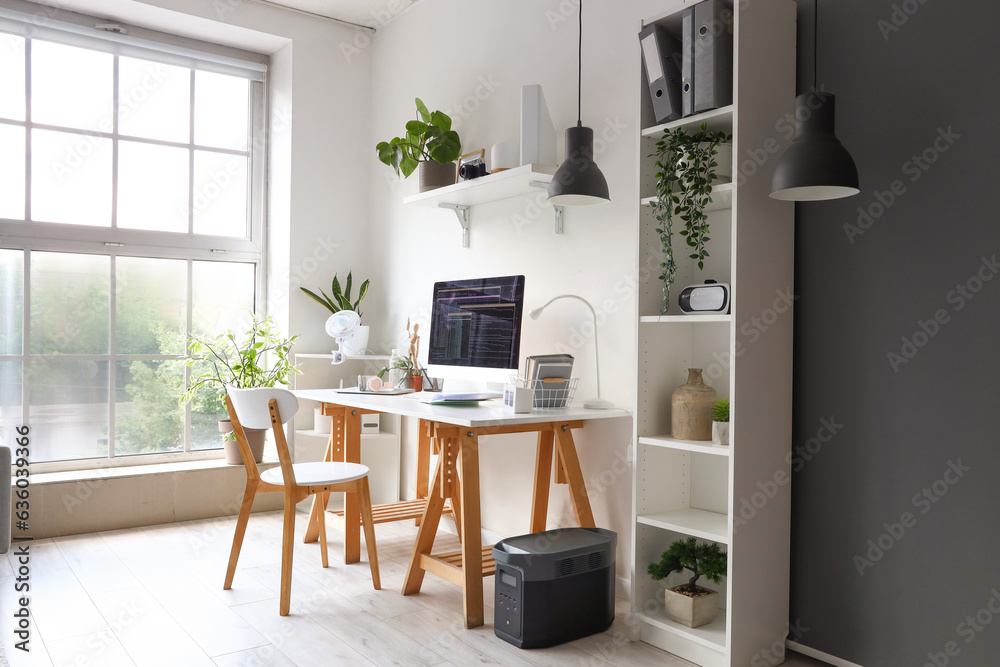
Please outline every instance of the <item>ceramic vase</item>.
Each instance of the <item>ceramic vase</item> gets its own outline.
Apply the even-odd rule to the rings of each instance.
[[[432,160],[420,162],[418,168],[419,192],[424,192],[456,183],[457,175],[457,163],[441,164]]]
[[[672,435],[675,439],[708,441],[712,439],[712,407],[717,398],[715,389],[703,383],[702,369],[688,369],[688,378],[687,383],[677,388],[673,393],[671,403],[671,413]]]

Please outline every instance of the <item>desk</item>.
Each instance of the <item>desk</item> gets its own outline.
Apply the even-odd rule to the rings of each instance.
[[[538,436],[529,532],[545,531],[549,493],[549,477],[555,467],[555,482],[568,484],[577,524],[594,528],[594,520],[571,430],[582,427],[586,420],[624,417],[630,414],[623,410],[589,410],[582,408],[545,409],[516,415],[494,400],[475,407],[433,406],[408,397],[339,393],[333,390],[303,390],[294,392],[298,399],[320,401],[322,412],[335,418],[325,460],[360,461],[360,416],[369,413],[390,413],[419,419],[417,500],[375,507],[375,523],[413,518],[419,519],[419,529],[402,591],[405,596],[419,592],[426,571],[462,586],[465,624],[467,628],[482,626],[484,619],[481,578],[496,572],[490,546],[482,546],[479,486],[479,436],[535,432]],[[462,546],[461,552],[432,555],[431,550],[446,500],[450,501]],[[346,493],[343,524],[345,531],[345,563],[356,562],[360,559],[360,516],[356,500]],[[304,541],[315,541],[328,497],[316,496]],[[433,446],[439,455],[434,475],[428,482],[429,455]]]

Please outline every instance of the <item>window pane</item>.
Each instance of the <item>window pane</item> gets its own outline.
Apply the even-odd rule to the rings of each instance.
[[[22,353],[23,307],[23,250],[0,250],[0,354],[18,355]]]
[[[192,269],[193,315],[192,329],[195,334],[201,336],[217,336],[229,329],[239,330],[249,324],[254,298],[254,264],[195,261]]]
[[[22,127],[6,125],[0,125],[0,218],[23,220],[25,213],[25,131]]]
[[[223,399],[219,397],[217,389],[207,387],[203,387],[191,402],[192,442],[192,450],[201,450],[221,448],[223,445],[222,434],[219,429],[218,422],[229,418]],[[193,373],[198,372],[198,366],[192,368]]]
[[[42,252],[31,253],[31,313],[31,352],[37,354],[100,354],[109,352],[109,308],[110,258],[106,256]]]
[[[117,291],[116,310],[116,345],[118,354],[183,354],[186,346],[183,332],[185,327],[187,286],[186,261],[144,258],[118,257],[116,261],[116,287]]]
[[[245,238],[248,234],[247,215],[247,157],[203,151],[195,151],[193,204],[194,212],[194,233]]]
[[[32,457],[35,462],[85,458],[104,457],[108,456],[108,361],[73,361],[44,358],[32,360],[30,367],[30,395],[29,422],[32,427]]]
[[[188,218],[189,154],[187,149],[121,141],[119,145],[118,192],[117,226],[126,228],[187,233],[188,229]]]
[[[10,447],[13,453],[17,437],[16,428],[24,425],[22,406],[21,363],[13,361],[0,361],[0,444]],[[29,433],[29,437],[34,435]]]
[[[248,142],[248,125],[249,81],[241,78],[201,71],[196,71],[195,76],[195,143],[206,146],[246,150]]]
[[[31,164],[32,181],[31,190],[32,219],[38,221],[101,226],[110,226],[111,212],[112,140],[84,135],[34,129],[32,133]]]
[[[32,39],[31,68],[32,120],[39,123],[106,132],[113,131],[112,110],[113,84],[113,58],[112,54]]]
[[[190,138],[190,69],[126,57],[119,57],[119,97],[118,108],[119,132],[125,135],[187,143]]]
[[[25,67],[24,57],[25,41],[23,37],[5,33],[0,33],[0,91],[4,91],[0,97],[0,117],[18,120],[25,120],[25,79],[24,75]]]
[[[184,411],[177,401],[182,392],[185,365],[183,361],[121,361],[117,363],[116,388],[115,455],[158,453],[183,450]]]

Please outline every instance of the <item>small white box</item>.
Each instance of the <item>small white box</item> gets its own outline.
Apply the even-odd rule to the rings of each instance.
[[[504,405],[506,409],[511,410],[516,414],[525,413],[530,413],[532,409],[533,397],[533,391],[525,387],[517,387],[510,385],[505,385],[504,390]]]
[[[376,434],[380,433],[380,414],[377,413],[373,414],[363,414],[361,417],[361,434],[364,435]]]

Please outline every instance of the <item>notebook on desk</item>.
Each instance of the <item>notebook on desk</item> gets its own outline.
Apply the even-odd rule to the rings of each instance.
[[[457,407],[464,406],[474,406],[483,401],[491,400],[502,397],[501,395],[493,392],[439,392],[435,393],[421,392],[422,396],[420,398],[421,402],[427,403],[433,405],[440,405]]]

